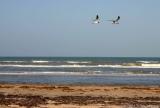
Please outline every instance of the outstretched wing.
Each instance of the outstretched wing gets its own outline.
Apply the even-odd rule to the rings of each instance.
[[[97,16],[96,14],[96,20],[100,19],[99,18],[98,14]]]
[[[120,16],[118,16],[116,20],[116,21],[120,20]]]

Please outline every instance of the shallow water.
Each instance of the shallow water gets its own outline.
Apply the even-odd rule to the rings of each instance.
[[[44,83],[67,84],[124,84],[147,85],[160,85],[160,58],[143,58],[145,57],[140,58],[126,57],[122,58],[118,57],[1,57],[0,60],[0,82],[19,83]]]

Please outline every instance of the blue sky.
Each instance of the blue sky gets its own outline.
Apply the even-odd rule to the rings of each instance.
[[[104,56],[108,57],[112,56],[125,57],[131,56],[138,57],[144,56],[147,57],[160,57],[160,20],[159,22],[160,16],[159,12],[160,8],[160,0],[93,0],[36,0],[0,0],[0,56]],[[120,25],[113,25],[105,20],[116,18],[119,14],[121,16]],[[92,21],[95,17],[98,13],[102,22],[97,25],[92,24]]]

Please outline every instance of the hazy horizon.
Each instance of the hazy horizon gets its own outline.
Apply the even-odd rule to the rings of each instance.
[[[62,0],[49,0],[45,1],[41,0],[26,0],[28,1],[16,0],[11,1],[9,0],[0,0],[0,57],[8,56],[12,57],[16,56],[27,57],[160,57],[160,50],[159,48],[160,44],[159,40],[160,40],[160,23],[158,20],[160,17],[159,10],[160,0],[149,1],[151,0],[131,1],[126,0],[118,1],[114,0],[88,1],[80,0],[82,1],[76,1],[72,0],[68,1]],[[115,19],[118,15],[122,17],[121,18],[118,25],[114,25],[105,20]],[[99,24],[92,24],[92,21],[98,13],[102,22]]]

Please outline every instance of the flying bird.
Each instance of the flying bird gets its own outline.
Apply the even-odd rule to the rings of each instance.
[[[118,20],[119,21],[120,20],[120,16],[118,16],[116,20],[107,20],[110,21],[113,23],[111,24],[119,24]]]
[[[100,23],[99,15],[97,14],[95,19],[93,20],[93,24],[97,24]]]

